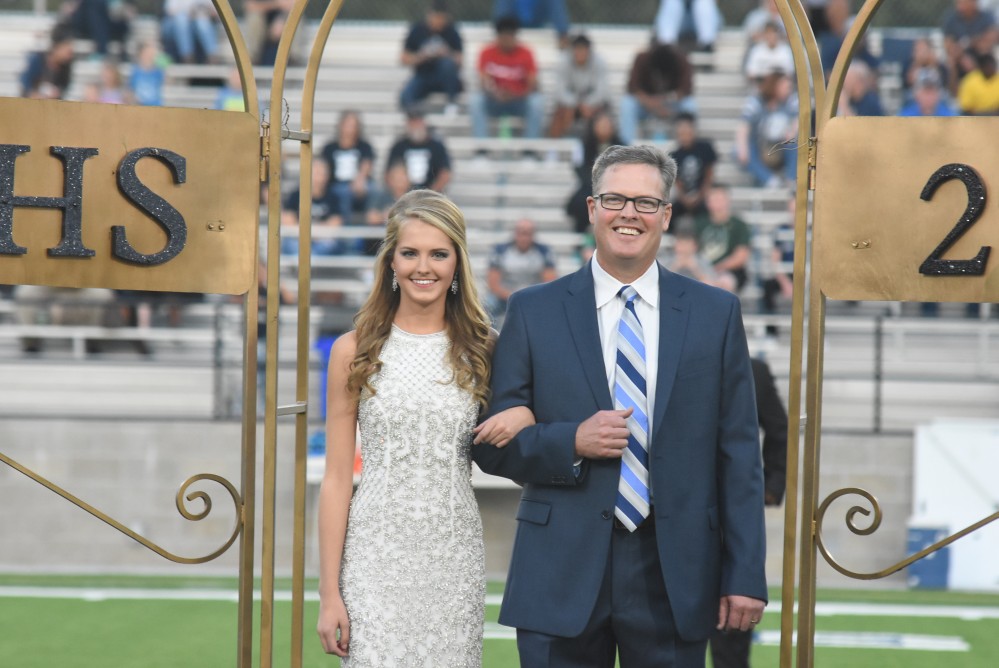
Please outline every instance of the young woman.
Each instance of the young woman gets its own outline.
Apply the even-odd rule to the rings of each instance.
[[[477,295],[467,253],[463,214],[448,198],[434,191],[418,190],[404,194],[389,212],[385,241],[377,257],[373,291],[355,319],[356,329],[338,338],[330,353],[327,464],[319,500],[320,610],[317,629],[326,652],[342,657],[344,667],[424,666],[477,667],[481,665],[485,583],[481,520],[470,480],[470,448],[477,419],[487,400],[493,334]],[[514,408],[486,421],[475,434],[501,446],[534,419],[526,408]],[[351,500],[355,438],[359,431],[364,469],[362,480]]]

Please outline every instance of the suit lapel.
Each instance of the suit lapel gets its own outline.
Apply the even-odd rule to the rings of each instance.
[[[659,312],[660,320],[657,383],[653,419],[653,442],[661,431],[666,408],[671,395],[685,337],[689,316],[689,309],[678,281],[671,279],[671,273],[660,265],[660,299]]]
[[[597,405],[602,409],[608,410],[613,409],[604,363],[596,311],[594,286],[591,266],[587,263],[575,274],[570,282],[565,307],[569,330],[573,339],[580,362]]]

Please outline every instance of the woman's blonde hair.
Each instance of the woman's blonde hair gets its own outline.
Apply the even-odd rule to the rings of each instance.
[[[389,211],[385,237],[376,256],[372,291],[354,319],[357,346],[347,382],[348,391],[359,398],[362,391],[374,392],[369,378],[381,368],[380,352],[391,331],[393,321],[400,302],[400,293],[392,289],[393,272],[391,265],[403,223],[412,219],[419,220],[443,232],[452,241],[457,257],[456,273],[458,284],[457,295],[448,288],[445,300],[445,326],[450,342],[449,361],[458,386],[471,393],[481,408],[488,402],[490,365],[492,343],[489,319],[480,302],[469,262],[464,217],[460,209],[446,196],[432,190],[414,190],[403,195]]]

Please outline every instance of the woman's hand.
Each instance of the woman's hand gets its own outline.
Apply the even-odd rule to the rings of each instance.
[[[324,651],[328,654],[333,654],[339,657],[347,657],[350,632],[349,627],[349,620],[346,609],[342,599],[339,595],[335,595],[331,600],[321,599],[317,629]]]
[[[531,410],[523,406],[518,406],[503,411],[489,418],[473,429],[475,436],[473,444],[489,443],[497,447],[503,447],[524,428],[535,424],[535,416]]]

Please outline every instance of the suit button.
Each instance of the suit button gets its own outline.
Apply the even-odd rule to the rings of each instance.
[[[612,518],[612,514],[609,510],[606,510],[602,511],[601,516],[604,520],[608,520]]]

